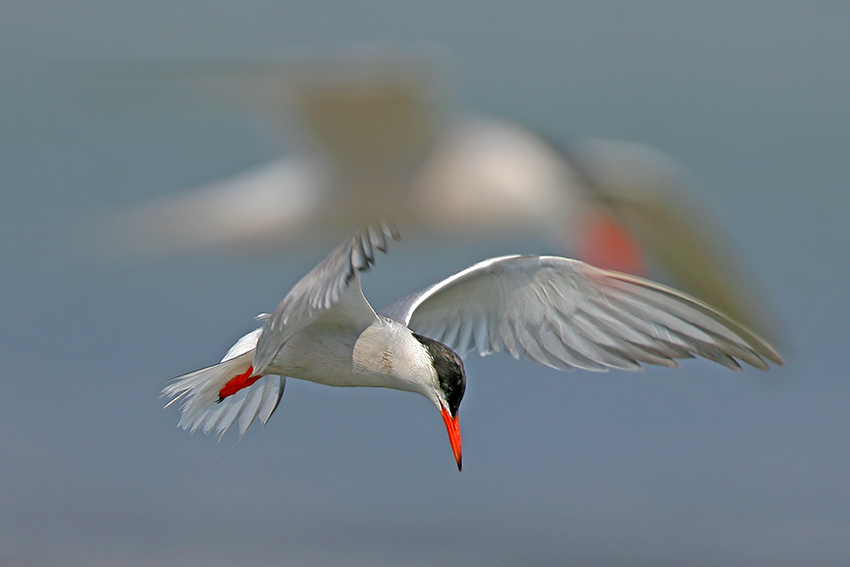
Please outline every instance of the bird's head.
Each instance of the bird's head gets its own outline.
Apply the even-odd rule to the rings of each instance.
[[[453,452],[459,471],[462,467],[462,446],[458,420],[458,410],[465,391],[466,383],[466,377],[462,360],[455,352],[445,345],[432,339],[414,333],[413,335],[426,349],[431,359],[433,368],[437,377],[437,383],[428,393],[428,397],[432,399],[439,408],[445,423]]]

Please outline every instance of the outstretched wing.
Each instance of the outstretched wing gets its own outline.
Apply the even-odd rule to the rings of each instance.
[[[386,251],[389,241],[399,239],[398,231],[389,225],[382,223],[356,231],[352,237],[339,245],[309,273],[296,284],[266,321],[259,339],[253,361],[254,374],[262,374],[282,346],[296,333],[310,323],[318,312],[325,310],[345,301],[348,308],[345,314],[353,319],[364,318],[364,326],[375,318],[375,313],[363,297],[359,282],[359,273],[369,268],[375,259],[375,250]],[[358,285],[351,285],[354,279]]]
[[[105,241],[105,250],[116,254],[167,255],[204,249],[242,249],[247,246],[258,248],[281,244],[292,245],[297,239],[309,233],[309,228],[318,222],[323,202],[330,197],[330,184],[325,166],[319,161],[308,156],[293,156],[256,167],[233,177],[217,181],[208,185],[166,196],[125,213],[114,213],[96,226],[96,235]]]
[[[441,341],[462,354],[475,349],[482,355],[506,350],[516,358],[521,354],[532,360],[560,369],[580,368],[603,371],[608,368],[638,369],[641,363],[676,366],[675,359],[702,356],[734,369],[740,369],[739,360],[761,369],[768,369],[767,361],[782,365],[782,359],[767,342],[706,304],[674,290],[640,278],[597,268],[576,260],[550,256],[510,256],[486,260],[391,305],[381,314],[407,324],[413,331]]]

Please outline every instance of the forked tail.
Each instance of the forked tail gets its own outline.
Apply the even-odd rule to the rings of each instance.
[[[163,390],[163,397],[170,399],[165,407],[180,402],[182,413],[179,426],[192,432],[201,429],[205,434],[214,430],[221,436],[238,420],[240,434],[244,434],[254,420],[259,419],[264,425],[278,405],[284,388],[285,378],[274,375],[254,376],[252,365],[255,345],[260,333],[258,329],[239,340],[230,350],[221,363],[194,371],[173,379]]]

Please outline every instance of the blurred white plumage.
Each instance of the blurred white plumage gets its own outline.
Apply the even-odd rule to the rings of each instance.
[[[644,254],[670,273],[682,286],[746,324],[772,334],[761,307],[714,225],[690,194],[680,166],[659,151],[640,144],[606,140],[583,141],[565,151],[523,126],[494,118],[449,113],[432,59],[378,51],[369,52],[311,64],[271,79],[269,73],[258,73],[255,87],[266,108],[296,117],[304,138],[301,151],[213,184],[162,198],[108,219],[106,242],[119,253],[170,254],[200,250],[265,250],[286,247],[326,234],[344,234],[352,228],[389,218],[413,234],[490,234],[510,232],[538,235],[594,264],[631,273],[641,273]],[[235,77],[238,89],[251,90],[251,75]]]

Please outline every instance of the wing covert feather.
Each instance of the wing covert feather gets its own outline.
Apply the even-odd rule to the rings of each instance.
[[[361,316],[374,318],[374,312],[362,296],[358,279],[356,287],[349,284],[358,277],[360,272],[368,269],[375,260],[376,250],[385,251],[390,241],[399,239],[399,234],[395,227],[382,223],[356,231],[353,236],[336,247],[311,271],[300,280],[284,298],[273,313],[267,317],[258,342],[253,364],[256,373],[262,373],[280,349],[292,336],[311,322],[317,312],[329,309],[347,298],[356,303],[356,310],[362,311]]]

